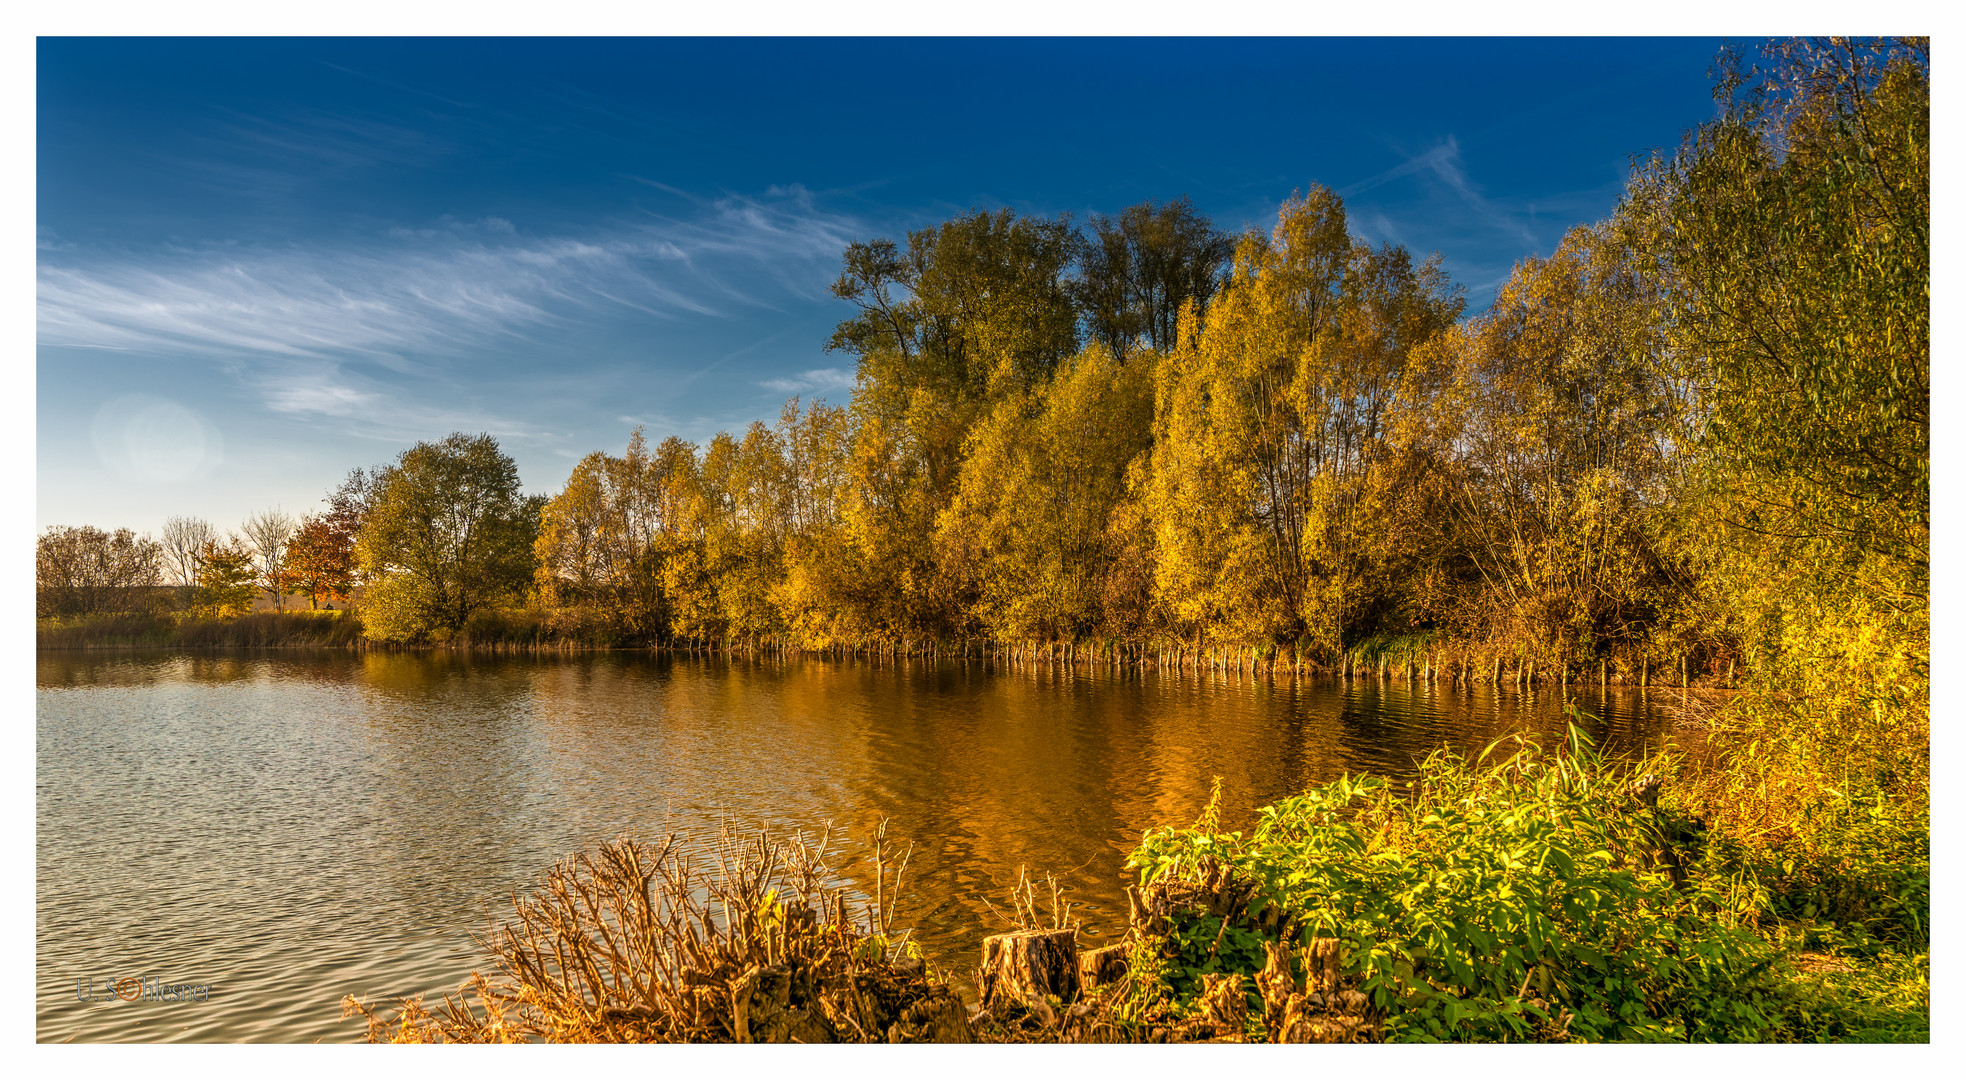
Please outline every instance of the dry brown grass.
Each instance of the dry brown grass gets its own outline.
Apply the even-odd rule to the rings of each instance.
[[[351,647],[360,640],[363,628],[359,616],[349,611],[263,611],[224,620],[163,613],[88,616],[77,618],[36,620],[36,643],[39,649],[306,647]]]
[[[534,893],[513,897],[513,919],[479,939],[495,974],[474,973],[466,986],[434,1008],[410,998],[387,1010],[344,998],[344,1016],[363,1016],[371,1042],[879,1042],[972,1041],[967,1010],[945,980],[927,967],[905,933],[895,934],[893,908],[907,859],[894,860],[881,829],[873,838],[874,900],[856,902],[840,884],[830,836],[720,833],[704,853],[692,853],[686,838],[674,834],[655,847],[623,839],[554,866]]]

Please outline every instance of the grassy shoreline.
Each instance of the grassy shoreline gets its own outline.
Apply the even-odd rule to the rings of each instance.
[[[1731,671],[1687,674],[1661,666],[1592,664],[1564,671],[1547,665],[1497,662],[1503,651],[1463,642],[1402,639],[1394,650],[1378,639],[1369,639],[1327,664],[1281,647],[1194,644],[1169,641],[998,642],[983,639],[875,638],[805,647],[775,639],[638,639],[603,630],[557,627],[547,612],[525,609],[482,613],[448,640],[386,641],[369,636],[359,610],[260,612],[224,619],[173,612],[37,618],[35,643],[40,650],[327,647],[397,651],[476,651],[521,653],[664,652],[673,654],[878,659],[983,659],[1012,665],[1330,675],[1367,680],[1455,685],[1538,685],[1642,687],[1703,690],[1736,689]]]
[[[366,644],[359,615],[337,611],[257,612],[224,620],[172,613],[111,615],[80,618],[40,618],[35,625],[37,650],[138,649],[151,648],[314,647],[359,647]]]
[[[366,1022],[371,1042],[966,1042],[1063,1043],[1278,1042],[1929,1042],[1929,897],[1919,891],[1908,905],[1878,907],[1877,880],[1848,879],[1843,910],[1792,912],[1734,879],[1792,877],[1798,846],[1744,854],[1682,757],[1609,762],[1573,727],[1570,746],[1551,752],[1515,737],[1470,760],[1438,752],[1410,784],[1350,776],[1263,808],[1251,832],[1222,832],[1214,798],[1191,827],[1150,829],[1131,856],[1127,931],[1120,943],[1080,954],[1075,923],[1054,886],[1048,915],[1027,879],[973,972],[927,963],[896,922],[907,862],[877,833],[871,886],[858,895],[816,881],[843,881],[823,839],[722,836],[714,861],[661,867],[688,839],[644,848],[626,840],[569,857],[529,896],[514,897],[512,920],[483,936],[485,971],[434,1010],[418,1000],[344,1006]],[[691,868],[724,867],[706,883]]]

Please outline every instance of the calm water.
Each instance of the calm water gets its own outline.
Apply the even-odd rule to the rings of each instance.
[[[933,955],[966,969],[982,934],[997,929],[981,899],[1001,902],[1021,863],[1067,880],[1093,941],[1118,930],[1125,911],[1118,867],[1144,827],[1191,821],[1220,774],[1230,817],[1346,771],[1402,772],[1442,743],[1473,749],[1508,731],[1562,732],[1561,696],[1361,682],[988,669],[980,663],[901,667],[837,661],[750,662],[609,655],[536,660],[278,651],[217,656],[41,654],[37,662],[37,1034],[42,1041],[342,1041],[359,1037],[359,1025],[337,1019],[340,996],[393,997],[452,988],[478,962],[468,936],[510,895],[567,852],[623,834],[654,838],[673,825],[710,830],[722,810],[744,823],[815,828],[830,820],[861,838],[882,818],[914,851],[904,917]],[[76,981],[131,976],[213,987],[208,1002],[81,1003]],[[1605,718],[1598,733],[1611,746],[1634,749],[1660,727],[1639,691],[1590,692],[1580,702]]]

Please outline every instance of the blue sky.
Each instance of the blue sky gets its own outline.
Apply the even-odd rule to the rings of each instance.
[[[1620,196],[1631,155],[1667,145],[1714,112],[1706,73],[1719,39],[1359,39],[404,40],[41,39],[37,75],[37,522],[157,530],[170,514],[195,514],[228,528],[262,506],[307,512],[350,467],[386,461],[415,441],[459,430],[495,433],[532,491],[555,492],[580,455],[623,446],[632,427],[699,440],[774,415],[790,393],[847,400],[852,359],[822,349],[846,307],[826,294],[848,241],[901,234],[974,207],[1084,216],[1187,194],[1223,228],[1267,227],[1281,199],[1315,181],[1340,191],[1360,237],[1440,254],[1479,310],[1520,256],[1551,251],[1567,227],[1604,216]]]

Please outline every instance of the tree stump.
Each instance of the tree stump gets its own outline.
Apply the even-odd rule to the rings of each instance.
[[[832,1028],[816,1008],[791,1008],[793,973],[786,965],[751,968],[731,989],[736,1041],[740,1043],[830,1043],[836,1041]]]
[[[987,937],[983,943],[982,967],[979,982],[980,1004],[989,1011],[1010,1003],[1042,1002],[1049,995],[1064,1003],[1075,999],[1080,989],[1079,966],[1075,927],[1059,930],[1021,931]]]
[[[1256,980],[1263,1003],[1263,1022],[1272,1042],[1286,1043],[1362,1041],[1371,1038],[1377,1029],[1363,1014],[1367,1008],[1364,996],[1352,990],[1340,990],[1341,960],[1338,940],[1316,937],[1299,956],[1305,976],[1301,984],[1293,970],[1291,951],[1286,943],[1270,943],[1265,967]]]
[[[966,1008],[960,998],[943,987],[937,987],[928,995],[904,1009],[899,1019],[889,1026],[887,1036],[889,1043],[972,1043],[976,1041]]]
[[[1303,993],[1293,972],[1289,944],[1282,942],[1266,942],[1267,957],[1265,967],[1257,976],[1257,986],[1263,1002],[1265,1028],[1270,1032],[1273,1041],[1281,1041],[1281,1035],[1290,1027],[1290,1021],[1304,1008]]]
[[[1197,1002],[1198,1017],[1184,1026],[1183,1037],[1193,1040],[1207,1039],[1240,1041],[1244,1039],[1248,1007],[1244,976],[1237,974],[1206,974],[1201,976],[1203,990]]]
[[[1117,982],[1125,978],[1129,969],[1129,948],[1124,942],[1083,953],[1079,959],[1079,976],[1082,990]]]
[[[1311,994],[1328,996],[1336,992],[1341,973],[1340,941],[1330,938],[1313,938],[1307,945],[1303,954],[1304,984],[1306,991]]]

